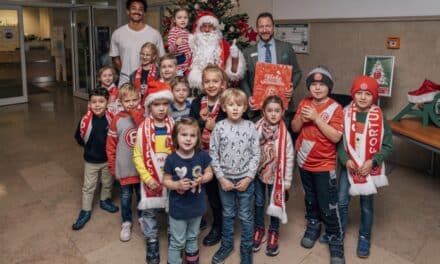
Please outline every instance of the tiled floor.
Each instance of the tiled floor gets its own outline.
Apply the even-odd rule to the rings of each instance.
[[[119,242],[120,215],[106,213],[95,204],[91,220],[82,231],[71,231],[71,225],[79,213],[83,169],[82,150],[73,140],[74,129],[86,106],[84,101],[74,98],[60,88],[54,92],[31,95],[29,104],[0,107],[0,263],[145,263],[145,251],[144,240],[136,224],[133,239],[127,243]],[[381,190],[376,199],[376,205],[373,244],[370,258],[365,260],[357,258],[355,253],[359,215],[358,199],[353,199],[345,245],[347,263],[440,263],[440,179],[420,172],[395,165],[390,175],[391,186]],[[279,256],[271,258],[265,256],[264,249],[255,255],[254,263],[329,263],[328,249],[319,243],[310,251],[299,246],[304,226],[304,210],[302,189],[297,175],[295,175],[294,188],[288,206],[289,223],[281,227],[280,248]],[[201,263],[209,263],[217,247],[201,247]],[[166,241],[165,232],[161,232],[161,255],[164,264],[166,259]],[[239,263],[238,236],[237,234],[236,249],[226,263]],[[119,203],[118,190],[114,191],[114,199]]]

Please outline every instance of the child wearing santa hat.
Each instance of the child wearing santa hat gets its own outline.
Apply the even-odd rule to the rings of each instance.
[[[376,105],[379,87],[377,81],[373,78],[363,75],[356,78],[353,82],[351,92],[353,100],[344,110],[344,128],[343,141],[338,146],[338,159],[342,166],[339,182],[339,208],[342,227],[345,232],[347,222],[349,201],[351,195],[360,195],[361,219],[357,249],[357,255],[362,258],[368,257],[370,253],[370,243],[374,212],[373,198],[377,187],[388,185],[388,181],[385,175],[385,169],[384,160],[391,154],[392,148],[392,132],[386,119],[379,106]]]
[[[168,84],[162,82],[154,81],[148,83],[147,95],[145,99],[145,106],[147,115],[143,123],[139,125],[133,156],[135,166],[141,179],[141,200],[138,205],[138,209],[142,210],[143,232],[146,239],[146,246],[147,252],[146,259],[148,264],[156,264],[160,263],[158,232],[157,220],[156,215],[158,209],[162,209],[167,207],[167,192],[163,185],[163,169],[166,157],[173,151],[173,147],[171,135],[174,123],[172,118],[169,114],[169,107],[173,100],[173,94]]]

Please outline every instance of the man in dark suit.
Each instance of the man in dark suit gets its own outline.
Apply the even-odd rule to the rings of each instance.
[[[301,70],[297,62],[296,56],[291,44],[275,39],[274,38],[274,24],[272,14],[267,12],[265,12],[258,15],[256,24],[259,40],[256,45],[253,45],[245,49],[243,53],[246,60],[247,71],[240,83],[240,87],[246,93],[249,98],[250,110],[248,113],[250,119],[255,122],[261,117],[261,111],[255,111],[254,104],[252,97],[253,93],[253,88],[255,73],[255,67],[257,62],[267,62],[275,64],[281,64],[290,65],[293,67],[292,82],[292,89],[285,95],[291,98],[290,99],[284,118],[287,126],[290,131],[290,123],[294,114],[293,88],[296,88],[302,76]]]

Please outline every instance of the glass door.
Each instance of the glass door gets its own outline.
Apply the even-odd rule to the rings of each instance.
[[[5,105],[21,103],[24,103],[28,101],[27,91],[25,59],[23,29],[23,16],[21,7],[4,6],[0,5],[0,106]]]
[[[91,7],[72,8],[72,38],[73,78],[73,94],[78,97],[88,99],[89,92],[94,88],[95,78],[94,72],[95,59],[93,55],[93,39],[91,13]]]

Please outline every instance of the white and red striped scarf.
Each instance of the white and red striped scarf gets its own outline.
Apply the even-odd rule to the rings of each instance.
[[[361,167],[365,161],[370,160],[379,152],[381,147],[384,133],[383,122],[383,115],[380,107],[373,105],[369,109],[363,131],[359,136],[360,138],[358,146],[356,149],[356,119],[357,109],[354,102],[353,102],[344,109],[344,128],[345,132],[344,139],[344,145],[347,152],[357,167]],[[388,185],[388,180],[385,174],[385,166],[383,162],[376,167],[373,167],[370,173],[367,177],[361,177],[358,173],[347,170],[350,185],[350,195],[367,195],[377,193],[376,187],[380,187]]]
[[[142,83],[142,72],[143,68],[142,66],[138,68],[135,74],[134,85],[137,89],[141,95],[141,105],[144,105],[144,102],[146,94],[147,84],[150,82],[155,80],[156,78],[156,74],[157,68],[155,64],[151,64],[147,78],[144,85],[145,85],[144,89],[143,90]]]
[[[81,120],[80,125],[80,135],[84,142],[84,144],[87,144],[87,142],[90,136],[90,134],[92,130],[92,125],[93,113],[89,108],[88,110]],[[113,114],[111,112],[107,111],[106,110],[105,114],[109,127],[111,123],[113,118]]]
[[[204,115],[201,113],[206,112],[208,112],[208,118],[215,120],[217,117],[221,106],[220,105],[220,99],[218,98],[214,106],[213,107],[212,111],[209,111],[208,100],[207,96],[203,96],[201,100],[200,116]],[[207,151],[209,150],[209,144],[210,140],[211,130],[209,130],[205,127],[202,132],[201,139],[201,149]]]
[[[258,121],[256,125],[257,130],[262,133],[263,139],[261,142],[262,148],[262,156],[269,154],[265,153],[265,149],[273,153],[277,139],[278,141],[277,152],[276,157],[270,157],[265,161],[263,157],[259,167],[260,177],[272,177],[274,171],[272,167],[275,163],[276,167],[275,176],[273,180],[273,186],[270,198],[270,203],[266,212],[269,215],[279,218],[283,224],[287,223],[287,217],[285,201],[285,193],[284,180],[286,173],[286,167],[287,135],[288,137],[287,129],[282,119],[280,120],[278,128],[272,131],[273,133],[267,133],[264,131],[270,127],[264,118],[264,117]],[[272,149],[267,149],[266,147],[271,148]]]
[[[163,177],[163,173],[161,169],[156,155],[155,138],[155,128],[154,119],[150,114],[140,126],[140,135],[138,134],[140,141],[141,152],[143,156],[144,164],[151,176],[159,185],[161,186],[154,190],[150,190],[144,182],[141,183],[141,200],[138,205],[138,209],[143,210],[157,208],[166,208],[168,203],[167,190],[162,186]],[[174,123],[171,117],[167,116],[165,119],[167,134],[166,145],[173,149],[171,136]]]

